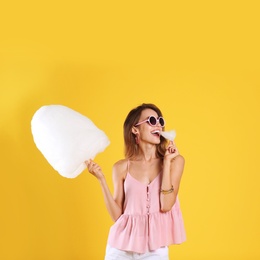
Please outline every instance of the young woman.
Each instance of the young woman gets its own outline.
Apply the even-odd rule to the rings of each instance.
[[[172,244],[180,244],[186,240],[182,216],[178,199],[178,192],[184,167],[184,159],[179,153],[177,148],[173,142],[169,142],[159,134],[164,129],[165,123],[159,108],[153,104],[143,104],[130,111],[124,123],[125,159],[119,161],[114,164],[113,173],[114,197],[111,194],[100,166],[91,160],[86,162],[89,172],[93,174],[100,182],[105,201],[106,206],[110,215],[115,222],[110,229],[105,259],[108,260],[117,259],[121,260],[126,259],[169,259],[168,252],[168,246]]]

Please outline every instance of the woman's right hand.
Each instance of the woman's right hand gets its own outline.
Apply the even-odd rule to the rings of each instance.
[[[93,161],[94,160],[88,159],[90,160],[85,161],[85,163],[87,167],[89,172],[98,179],[100,180],[100,179],[104,177],[103,173],[100,166]]]

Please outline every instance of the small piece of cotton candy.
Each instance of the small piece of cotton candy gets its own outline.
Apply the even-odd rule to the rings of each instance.
[[[94,158],[98,153],[103,152],[106,147],[111,143],[104,132],[95,126],[95,124],[87,117],[63,105],[49,105],[39,108],[35,113],[31,121],[31,129],[34,141],[37,147],[53,168],[61,175],[68,178],[76,178],[86,167],[85,161]]]
[[[170,130],[172,131],[165,131],[163,132],[162,130],[161,134],[163,137],[171,141],[173,141],[175,139],[176,135],[176,134],[175,130]]]

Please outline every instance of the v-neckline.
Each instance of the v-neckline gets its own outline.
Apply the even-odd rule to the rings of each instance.
[[[154,179],[148,184],[143,183],[135,178],[135,176],[134,178],[128,170],[127,175],[128,175],[134,180],[138,183],[144,186],[148,186],[152,184],[161,174],[161,170]]]

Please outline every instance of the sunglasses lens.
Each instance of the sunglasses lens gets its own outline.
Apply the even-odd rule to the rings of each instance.
[[[153,126],[155,126],[157,122],[157,119],[153,116],[152,115],[149,119],[150,124]]]
[[[163,118],[161,117],[160,116],[159,121],[160,125],[163,127],[165,123]]]

